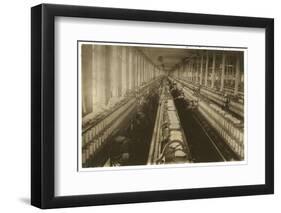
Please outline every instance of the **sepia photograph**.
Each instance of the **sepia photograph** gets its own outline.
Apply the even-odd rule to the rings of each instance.
[[[40,4],[31,8],[31,194],[31,204],[40,208],[58,208],[99,205],[170,201],[194,199],[273,194],[274,190],[274,19],[252,16],[221,15],[213,13],[199,13],[138,9],[74,5]]]
[[[86,41],[78,41],[77,45],[78,63],[78,133],[78,167],[82,169],[86,168],[171,165],[208,163],[241,162],[245,160],[246,148],[244,133],[245,114],[244,93],[246,86],[246,48],[238,47],[208,47],[192,45],[188,46],[161,44],[117,43],[110,43]]]

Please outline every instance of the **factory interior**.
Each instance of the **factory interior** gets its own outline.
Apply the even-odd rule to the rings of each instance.
[[[79,58],[81,77],[79,82],[81,90],[81,107],[78,115],[81,120],[81,150],[81,168],[128,166],[200,163],[208,163],[232,161],[243,161],[245,157],[244,145],[244,81],[245,53],[242,49],[157,45],[80,43]]]

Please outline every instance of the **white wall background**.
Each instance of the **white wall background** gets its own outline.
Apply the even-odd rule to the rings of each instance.
[[[0,156],[1,175],[0,180],[0,212],[39,212],[40,210],[29,205],[30,189],[30,7],[42,3],[36,0],[23,1],[19,0],[1,1],[0,21],[1,25],[0,40],[0,65],[1,69],[0,86],[1,103],[0,108],[0,137],[1,141]],[[158,10],[233,15],[269,17],[275,18],[275,110],[275,181],[275,195],[254,196],[230,198],[208,199],[137,204],[116,205],[106,206],[49,210],[53,212],[90,212],[94,211],[111,212],[149,212],[153,211],[162,212],[169,212],[173,211],[182,212],[243,212],[274,212],[281,207],[280,201],[281,197],[281,154],[279,142],[281,138],[281,125],[280,114],[281,102],[280,89],[281,75],[279,71],[281,67],[279,59],[281,52],[280,40],[281,34],[281,17],[279,1],[269,0],[257,1],[235,0],[231,1],[219,0],[205,0],[188,1],[184,0],[160,1],[145,0],[139,1],[126,0],[120,1],[109,0],[105,1],[83,0],[62,0],[52,1],[47,0],[42,2],[48,3],[83,5]]]

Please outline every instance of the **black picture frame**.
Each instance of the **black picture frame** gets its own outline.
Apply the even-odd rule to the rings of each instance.
[[[31,8],[31,204],[43,209],[50,208],[70,207],[112,204],[177,200],[187,199],[208,198],[268,194],[274,193],[274,20],[269,18],[264,18],[232,16],[186,13],[157,11],[123,9],[119,9],[96,7],[74,6],[46,4],[42,4]],[[265,29],[266,38],[265,59],[265,95],[266,93],[265,120],[265,184],[259,185],[254,185],[191,189],[184,189],[157,191],[152,191],[108,194],[69,196],[55,197],[54,193],[55,185],[54,179],[55,175],[54,167],[55,119],[55,92],[54,77],[55,79],[54,56],[55,47],[54,40],[54,21],[57,16],[69,17],[92,18],[138,21],[172,23],[193,24],[208,25],[231,26],[257,28],[261,28]]]

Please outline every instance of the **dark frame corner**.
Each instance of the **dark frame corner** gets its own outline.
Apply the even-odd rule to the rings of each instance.
[[[185,13],[157,11],[118,9],[95,7],[58,5],[48,4],[42,4],[31,8],[31,204],[40,208],[51,208],[83,206],[128,203],[162,201],[187,199],[208,198],[268,194],[274,193],[274,19],[249,17],[231,16]],[[261,185],[256,185],[210,188],[188,189],[124,193],[55,197],[54,192],[54,87],[54,21],[56,16],[94,18],[159,22],[208,25],[233,26],[259,28],[264,28],[266,32],[266,51],[265,58],[266,64],[265,69],[266,77],[265,81],[266,85],[266,136],[265,140],[266,144],[265,151],[266,156],[265,169],[265,184]]]

